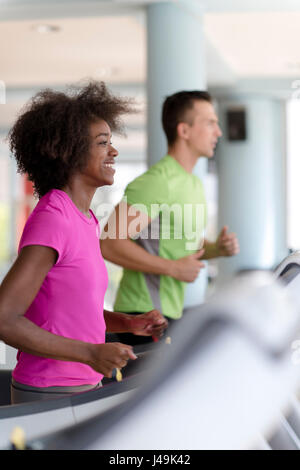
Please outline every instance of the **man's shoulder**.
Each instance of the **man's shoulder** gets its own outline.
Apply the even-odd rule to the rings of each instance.
[[[132,181],[128,184],[127,188],[134,188],[140,186],[144,188],[149,185],[153,188],[153,184],[159,184],[159,180],[167,180],[167,172],[165,162],[163,157],[162,159],[153,165],[146,171]]]
[[[129,204],[142,202],[144,203],[148,202],[154,203],[166,200],[168,199],[169,191],[169,179],[165,169],[163,159],[160,160],[160,161],[153,165],[145,172],[136,178],[126,186],[125,194]]]
[[[153,176],[160,177],[165,177],[167,174],[170,164],[169,166],[169,161],[168,156],[164,156],[164,157],[159,160],[159,161],[152,165],[150,167],[144,174],[145,176],[149,177],[149,178]]]
[[[147,172],[150,175],[159,175],[163,177],[168,178],[172,175],[178,173],[178,169],[177,164],[174,159],[174,158],[169,155],[166,155],[157,162],[151,166]]]

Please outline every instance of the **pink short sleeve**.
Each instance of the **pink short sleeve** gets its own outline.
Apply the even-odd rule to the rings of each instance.
[[[41,328],[55,335],[92,344],[104,344],[106,327],[103,312],[104,298],[108,283],[107,271],[101,253],[98,235],[98,222],[91,211],[89,217],[84,215],[65,192],[54,189],[41,198],[26,224],[19,246],[19,250],[28,245],[40,245],[53,248],[58,254],[58,259],[48,272],[35,298],[25,313],[26,318]],[[84,363],[66,361],[33,355],[20,351],[18,355],[18,361],[13,373],[13,377],[17,382],[37,387],[90,385],[97,384],[103,376]]]
[[[51,206],[42,210],[38,210],[32,213],[25,226],[19,245],[19,253],[23,247],[31,245],[38,245],[52,248],[58,253],[58,257],[56,264],[60,263],[66,254],[66,244],[67,246],[66,233],[69,232],[67,220],[65,220],[64,215],[58,208],[51,208]]]

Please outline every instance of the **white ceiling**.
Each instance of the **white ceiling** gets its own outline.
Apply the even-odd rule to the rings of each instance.
[[[112,84],[144,84],[146,79],[146,35],[145,6],[146,0],[109,0],[92,3],[74,0],[45,2],[37,0],[26,2],[19,0],[0,0],[0,42],[2,46],[0,52],[0,80],[4,81],[7,90],[40,88],[46,86],[60,86],[89,77],[104,80]],[[300,77],[300,0],[271,1],[265,0],[204,0],[198,4],[204,4],[204,29],[207,45],[208,85],[231,85],[246,79],[291,79]],[[21,101],[20,96],[10,92],[6,107],[0,106],[0,128],[13,119]],[[49,24],[59,27],[57,32],[46,34],[38,33],[34,28],[40,24]]]
[[[239,78],[264,77],[270,77],[274,78],[300,75],[300,52],[299,48],[300,38],[300,12],[278,12],[274,12],[221,13],[223,14],[210,13],[205,15],[205,31],[207,36],[216,49],[222,56],[233,71]]]
[[[76,81],[86,77],[102,78],[114,83],[141,83],[145,81],[146,73],[146,43],[145,24],[141,17],[129,16],[106,16],[104,17],[51,19],[8,21],[0,22],[0,41],[3,46],[0,51],[1,77],[8,87],[21,87],[51,85],[58,85]],[[300,12],[266,12],[254,13],[205,13],[204,18],[204,29],[209,48],[207,52],[211,82],[222,81],[220,71],[213,76],[212,72],[214,60],[223,62],[232,73],[238,77],[277,77],[297,76],[300,72]],[[41,24],[48,24],[57,26],[59,30],[53,33],[44,34],[38,33],[34,28]]]
[[[46,84],[57,85],[73,82],[86,77],[102,78],[126,83],[143,81],[145,76],[145,46],[144,29],[134,17],[120,16],[122,17],[111,17],[63,19],[41,20],[8,21],[0,23],[0,41],[9,47],[3,47],[0,53],[1,73],[1,78],[10,87],[42,86]],[[52,33],[38,33],[35,28],[44,23],[57,26],[59,31]]]

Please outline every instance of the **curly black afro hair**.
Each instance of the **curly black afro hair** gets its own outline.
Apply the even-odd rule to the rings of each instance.
[[[127,113],[134,112],[132,99],[116,97],[112,95],[103,82],[90,81],[87,85],[80,88],[71,87],[68,93],[64,93],[46,89],[35,95],[26,106],[9,133],[8,138],[10,149],[17,162],[18,172],[27,173],[29,180],[33,182],[35,192],[39,198],[52,189],[62,189],[68,182],[72,174],[82,170],[87,165],[90,143],[89,126],[100,119],[107,122],[112,132],[123,133],[123,126],[120,116]]]

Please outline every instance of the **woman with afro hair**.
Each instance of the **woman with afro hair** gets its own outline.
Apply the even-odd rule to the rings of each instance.
[[[105,343],[105,332],[130,332],[140,335],[160,337],[166,327],[166,321],[159,312],[155,310],[139,316],[134,316],[103,310],[104,297],[108,282],[107,273],[100,249],[98,221],[89,207],[97,187],[114,184],[114,161],[118,154],[111,142],[111,133],[123,131],[120,116],[132,111],[131,101],[111,95],[103,82],[90,82],[86,86],[71,89],[67,94],[47,89],[37,94],[22,112],[9,134],[10,149],[16,160],[19,172],[26,173],[32,182],[39,201],[26,223],[20,242],[18,256],[0,287],[0,339],[18,349],[17,364],[13,372],[11,391],[12,403],[43,399],[100,387],[102,376],[111,377],[113,369],[124,367],[129,359],[136,358],[131,346],[118,343]]]

